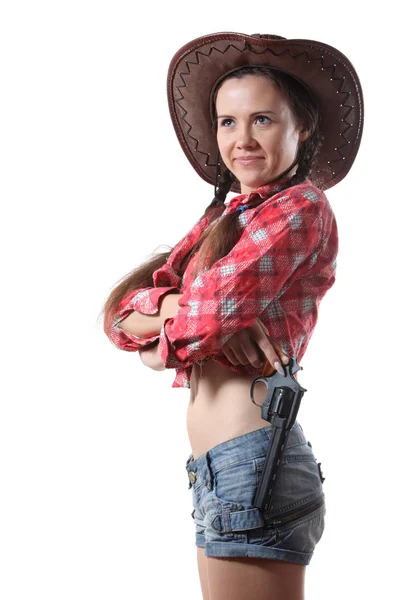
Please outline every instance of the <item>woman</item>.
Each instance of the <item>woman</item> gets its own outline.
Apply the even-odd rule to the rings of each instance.
[[[169,104],[173,123],[183,150],[200,176],[215,186],[215,197],[200,220],[169,253],[161,253],[128,275],[113,291],[105,306],[105,332],[120,349],[139,352],[143,363],[153,369],[176,368],[174,387],[190,387],[187,423],[192,452],[185,464],[193,496],[199,571],[203,598],[302,600],[305,569],[324,530],[325,503],[322,471],[298,421],[290,431],[269,511],[263,511],[253,506],[254,495],[270,444],[270,424],[261,418],[260,409],[249,400],[250,385],[257,375],[281,371],[291,355],[301,360],[316,324],[319,302],[334,282],[338,240],[335,216],[322,190],[332,187],[347,174],[355,158],[361,138],[363,111],[361,88],[355,70],[344,55],[323,43],[269,36],[222,33],[197,38],[178,51],[171,63],[168,76]],[[228,190],[242,192],[225,205]],[[265,390],[256,390],[256,403],[262,404]]]

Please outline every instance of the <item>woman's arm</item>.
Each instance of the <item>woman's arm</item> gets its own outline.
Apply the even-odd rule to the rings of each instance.
[[[111,327],[104,330],[112,342],[121,349],[128,351],[135,351],[142,347],[151,343],[160,335],[160,327],[156,321],[160,311],[160,307],[163,297],[167,294],[179,291],[179,287],[173,286],[165,287],[153,287],[141,288],[133,290],[123,298],[113,316]],[[140,328],[141,332],[137,335],[131,332],[131,328],[137,318],[137,313],[151,317],[147,322],[151,324],[150,330],[155,332],[155,334],[146,336],[142,326]],[[126,327],[119,327],[122,322],[126,323]]]
[[[159,350],[159,345],[158,343],[154,346],[146,346],[142,349],[139,349],[139,353],[141,360],[144,365],[153,369],[157,371],[165,370],[166,368],[162,362]]]
[[[131,334],[140,337],[149,337],[159,335],[163,324],[166,318],[173,318],[180,307],[178,303],[183,294],[177,294],[169,293],[161,300],[159,312],[153,315],[148,315],[135,311],[131,312],[126,318],[119,323],[119,327]]]
[[[124,328],[135,335],[142,335],[146,336],[159,334],[161,329],[162,324],[166,318],[173,318],[179,308],[178,302],[182,294],[169,294],[164,297],[160,306],[159,314],[155,316],[144,315],[135,311],[124,320]],[[144,365],[157,371],[165,370],[166,368],[161,358],[158,341],[156,345],[144,347],[138,350],[141,360]]]
[[[106,333],[112,342],[120,349],[133,352],[145,347],[154,342],[160,333],[163,322],[160,313],[160,306],[164,296],[172,293],[177,296],[182,284],[182,278],[175,267],[180,263],[180,257],[185,256],[193,247],[204,228],[208,223],[208,217],[202,217],[192,228],[175,246],[165,264],[153,273],[152,282],[154,286],[136,289],[129,293],[121,302],[114,316],[113,323]],[[137,335],[130,333],[138,331]],[[171,316],[175,316],[175,310]],[[123,323],[124,327],[119,326]]]
[[[257,318],[255,325],[242,330],[233,335],[221,350],[232,364],[252,364],[256,367],[264,365],[264,371],[266,368],[266,361],[269,362],[268,370],[264,374],[271,374],[275,368],[284,376],[281,364],[288,364],[289,358],[276,343],[272,343],[265,325]],[[157,371],[165,370],[166,368],[162,360],[158,341],[156,345],[147,346],[139,350],[140,357],[143,364]],[[256,345],[260,349],[263,356],[262,361],[259,357],[256,350]]]
[[[259,316],[273,337],[279,335],[283,338],[285,317],[282,311],[281,298],[290,287],[291,313],[296,316],[297,327],[285,334],[286,351],[295,353],[295,345],[299,346],[304,335],[304,329],[315,323],[319,301],[334,281],[334,262],[337,246],[337,234],[332,212],[324,194],[311,185],[305,184],[291,188],[273,202],[266,202],[254,215],[244,229],[240,239],[227,255],[218,260],[208,269],[198,274],[195,280],[185,285],[178,312],[175,317],[166,319],[161,329],[159,339],[161,356],[166,367],[188,367],[202,359],[218,354],[226,342],[237,332],[254,325]],[[311,291],[306,283],[311,272]]]

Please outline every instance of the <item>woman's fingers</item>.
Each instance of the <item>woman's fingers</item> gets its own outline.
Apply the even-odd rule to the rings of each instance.
[[[260,368],[263,364],[265,360],[264,356],[259,347],[254,340],[254,334],[250,327],[236,333],[228,341],[221,349],[221,350],[232,364],[250,364],[256,368]]]
[[[257,359],[257,354],[255,350],[251,353],[246,352],[246,348],[242,346],[239,340],[235,343],[229,344],[230,340],[221,350],[231,363],[236,365],[239,364],[245,365],[250,363],[258,367],[262,365],[262,362]]]
[[[226,357],[231,363],[235,365],[240,364],[234,352],[231,348],[230,349],[226,343],[221,349],[221,350]]]
[[[260,368],[263,364],[264,359],[262,353],[257,345],[253,341],[248,333],[241,339],[241,353],[246,361],[242,364],[250,364],[256,368]]]
[[[268,342],[272,345],[274,352],[276,356],[283,364],[288,364],[290,359],[289,358],[289,357],[282,349],[273,339],[269,337],[269,333],[267,328],[264,324],[260,319],[257,319],[257,322],[268,338]]]
[[[248,328],[247,328],[235,333],[221,349],[221,350],[232,364],[240,364],[245,365],[249,363],[256,367],[262,366],[259,350],[251,340],[251,333]]]
[[[275,341],[269,337],[269,333],[267,328],[258,317],[253,325],[242,330],[233,335],[221,349],[221,350],[232,364],[250,364],[256,368],[263,366],[263,374],[269,376],[275,369],[284,375],[282,364],[288,364],[289,358]]]
[[[284,375],[284,371],[281,364],[288,364],[289,358],[282,350],[278,344],[268,335],[268,330],[261,320],[257,319],[254,325],[254,330],[255,340],[271,366],[281,374]],[[266,374],[271,372],[268,367]]]

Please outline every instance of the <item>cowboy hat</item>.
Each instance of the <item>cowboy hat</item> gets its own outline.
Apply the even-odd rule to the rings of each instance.
[[[321,127],[323,143],[316,161],[308,178],[322,190],[328,189],[342,180],[351,168],[359,148],[363,126],[363,99],[360,81],[354,68],[346,56],[331,46],[320,42],[300,39],[289,40],[280,36],[259,34],[248,35],[239,33],[221,32],[200,37],[190,42],[177,51],[170,64],[167,81],[167,87],[169,108],[175,131],[184,152],[197,173],[207,182],[215,184],[218,150],[215,133],[212,128],[212,115],[210,111],[210,102],[216,85],[229,73],[245,66],[265,66],[285,72],[302,82],[318,102],[321,112]],[[237,181],[232,187],[232,191],[240,191]]]

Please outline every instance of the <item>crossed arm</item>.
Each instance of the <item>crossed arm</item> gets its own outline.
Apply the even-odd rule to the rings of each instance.
[[[267,203],[249,223],[238,242],[227,255],[215,262],[211,268],[199,274],[195,281],[185,287],[183,294],[176,293],[180,287],[177,275],[168,265],[168,272],[157,280],[153,274],[155,288],[146,288],[137,294],[137,302],[131,299],[121,308],[127,315],[125,319],[116,319],[109,338],[128,352],[139,350],[141,358],[159,354],[160,362],[156,368],[186,367],[221,351],[233,365],[250,364],[259,367],[253,361],[261,360],[259,349],[272,365],[280,355],[279,351],[269,354],[272,347],[268,337],[269,332],[261,320],[261,315],[267,316],[274,300],[285,285],[289,286],[313,269],[324,232],[327,240],[331,230],[329,224],[325,227],[324,215],[327,209],[316,204],[315,199],[316,193],[311,190],[307,194],[287,195],[271,207]],[[158,287],[167,283],[174,287]],[[299,300],[299,316],[303,310]]]
[[[158,313],[154,315],[145,315],[137,311],[133,311],[118,325],[129,333],[141,337],[149,337],[160,334],[161,328],[166,318],[173,318],[179,309],[178,301],[184,294],[175,294],[171,293],[164,296],[160,304],[160,309]],[[159,343],[154,344],[156,345],[146,346],[139,350],[140,358],[144,365],[158,371],[165,369],[159,351]]]
[[[269,338],[267,329],[259,319],[254,325],[236,333],[228,341],[221,350],[232,364],[246,364],[250,363],[257,367],[263,365],[256,351],[255,344],[262,351],[269,363],[279,369],[281,362],[287,364],[288,358],[284,353],[275,349]],[[137,311],[130,313],[119,325],[128,332],[136,336],[147,337],[158,335],[166,318],[173,318],[180,307],[178,303],[183,294],[175,294],[171,293],[164,296],[160,304],[160,311],[154,315],[145,315]],[[144,365],[158,371],[166,369],[159,353],[159,343],[139,349],[140,357]]]

